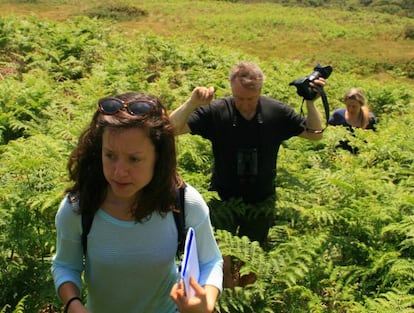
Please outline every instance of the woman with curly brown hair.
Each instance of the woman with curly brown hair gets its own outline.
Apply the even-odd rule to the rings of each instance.
[[[56,215],[57,248],[52,267],[56,290],[65,307],[65,312],[121,313],[160,313],[187,312],[213,312],[216,300],[222,287],[222,257],[215,240],[209,217],[209,210],[201,195],[191,186],[187,184],[184,192],[186,226],[194,228],[197,240],[200,274],[199,281],[191,280],[190,285],[195,291],[195,297],[186,297],[182,280],[178,282],[177,267],[175,259],[177,247],[177,230],[173,215],[175,208],[176,189],[184,183],[177,173],[175,141],[173,129],[165,109],[156,97],[143,93],[131,92],[101,99],[90,124],[80,136],[78,144],[70,155],[68,166],[71,183]],[[88,245],[85,253],[82,243],[82,218],[84,214],[93,215],[93,222],[87,238]],[[81,299],[83,283],[82,278],[83,272],[87,291],[87,299],[84,306]]]

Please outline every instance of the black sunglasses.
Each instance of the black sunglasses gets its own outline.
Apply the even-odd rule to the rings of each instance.
[[[134,115],[143,115],[151,113],[156,107],[156,103],[152,101],[148,100],[134,100],[127,102],[117,98],[110,97],[104,98],[99,100],[98,105],[98,110],[102,113],[108,115],[113,115],[117,113],[122,110],[126,110],[129,114]]]

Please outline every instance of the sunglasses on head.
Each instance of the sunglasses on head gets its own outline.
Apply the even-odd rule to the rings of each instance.
[[[99,100],[98,104],[98,108],[101,113],[108,115],[113,115],[117,113],[122,110],[126,110],[129,114],[134,115],[144,115],[149,113],[156,109],[156,103],[152,101],[148,100],[138,100],[124,101],[117,98],[109,97],[105,98]]]

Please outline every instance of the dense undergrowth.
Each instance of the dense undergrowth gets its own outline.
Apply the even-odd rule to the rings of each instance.
[[[217,306],[217,312],[414,312],[414,196],[413,163],[414,147],[412,137],[414,125],[413,91],[409,84],[395,80],[378,82],[339,69],[332,63],[334,70],[326,88],[332,109],[343,105],[340,98],[351,85],[364,89],[379,123],[376,132],[358,130],[353,134],[342,128],[327,127],[323,140],[315,143],[295,138],[285,142],[279,154],[276,202],[269,207],[277,212],[276,225],[271,229],[268,251],[263,251],[257,244],[218,230],[216,234],[223,253],[232,255],[246,264],[241,269],[242,274],[253,271],[259,279],[247,287],[224,291]],[[259,62],[267,76],[264,93],[289,103],[299,112],[301,101],[288,82],[313,70],[298,60],[290,62],[264,61],[255,56],[220,48],[183,44],[178,40],[143,34],[130,39],[108,27],[106,22],[86,17],[78,17],[61,24],[34,18],[1,17],[0,22],[0,222],[0,312],[53,312],[60,306],[54,291],[50,271],[50,260],[55,248],[54,215],[66,184],[66,162],[68,154],[96,107],[96,100],[102,96],[130,90],[143,90],[157,95],[170,110],[185,100],[196,85],[215,85],[218,97],[229,94],[228,71],[238,60],[247,59]],[[211,206],[220,206],[215,193],[208,191],[209,165],[211,161],[210,146],[200,138],[184,135],[178,139],[180,172],[185,179],[199,190]],[[336,147],[339,141],[346,139],[360,151],[357,155]],[[229,208],[242,209],[241,203],[233,203]]]

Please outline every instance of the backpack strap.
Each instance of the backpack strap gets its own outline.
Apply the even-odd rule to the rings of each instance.
[[[185,201],[184,194],[186,185],[187,184],[183,183],[183,186],[177,189],[176,192],[176,210],[173,211],[173,214],[177,230],[178,236],[178,240],[177,255],[179,258],[179,256],[184,250],[184,245],[186,236],[185,213]]]
[[[82,226],[82,233],[81,238],[83,250],[84,255],[86,255],[87,247],[87,237],[90,231],[93,221],[94,215],[88,214],[84,214],[84,212],[81,216]]]
[[[176,210],[173,211],[173,214],[177,230],[178,235],[178,239],[177,257],[184,251],[184,245],[186,236],[185,217],[184,205],[185,201],[184,194],[186,185],[184,182],[181,188],[176,189]],[[81,238],[83,250],[84,255],[86,255],[87,247],[87,237],[90,231],[93,221],[94,215],[84,214],[81,215],[82,227],[82,231]]]

